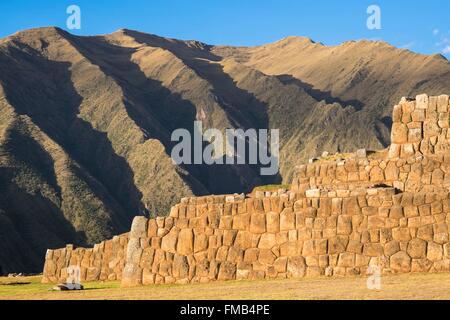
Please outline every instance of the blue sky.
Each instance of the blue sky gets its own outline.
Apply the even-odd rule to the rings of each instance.
[[[109,33],[121,28],[128,28],[180,39],[195,39],[211,44],[248,45],[257,45],[272,42],[290,35],[306,36],[328,45],[338,44],[347,40],[370,39],[386,41],[396,46],[427,54],[441,53],[450,59],[450,0],[407,1],[403,0],[312,0],[208,0],[138,0],[134,1],[102,0],[45,0],[35,1],[15,0],[11,1],[1,0],[0,5],[0,38],[27,28],[53,25],[66,29],[66,8],[73,3],[81,8],[81,30],[70,30],[73,34],[88,35]],[[369,30],[366,26],[368,5],[377,4],[381,10],[381,30]]]

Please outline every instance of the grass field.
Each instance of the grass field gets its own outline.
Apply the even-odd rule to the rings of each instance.
[[[177,285],[160,285],[132,288],[120,288],[120,282],[93,282],[84,284],[86,290],[75,292],[51,292],[52,284],[40,284],[41,277],[13,278],[0,278],[0,300],[11,299],[44,300],[71,300],[88,299],[103,300],[107,299],[120,300],[136,299],[143,300],[155,300],[159,299],[176,300],[243,299],[285,299],[294,300],[335,299],[438,299],[450,299],[450,273],[443,274],[411,274],[383,276],[381,290],[375,291],[367,289],[365,277],[338,278],[325,278],[289,280],[243,281],[219,282],[207,284]]]

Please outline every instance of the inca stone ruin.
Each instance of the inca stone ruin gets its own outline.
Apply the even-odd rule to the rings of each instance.
[[[136,216],[129,233],[101,243],[90,249],[68,247],[47,252],[43,282],[65,281],[68,266],[81,266],[81,280],[121,280],[123,286],[171,283],[179,284],[229,280],[326,276],[366,275],[369,266],[378,266],[383,273],[450,272],[450,195],[450,161],[449,96],[432,97],[421,95],[412,100],[404,98],[393,110],[392,143],[388,150],[371,153],[360,152],[343,159],[331,160],[320,159],[307,165],[299,166],[289,191],[258,193],[246,196],[211,196],[186,198],[172,208],[168,216],[151,219]]]

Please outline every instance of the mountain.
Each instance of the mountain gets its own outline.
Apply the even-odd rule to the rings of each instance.
[[[413,96],[424,92],[434,95],[450,92],[450,64],[442,55],[426,56],[399,49],[382,42],[357,41],[329,47],[301,37],[289,37],[276,43],[255,47],[212,46],[196,41],[175,40],[129,30],[120,30],[110,35],[85,37],[75,36],[57,28],[38,28],[17,33],[0,41],[0,272],[25,271],[32,272],[41,271],[45,249],[63,246],[67,243],[89,245],[128,230],[133,217],[140,214],[166,215],[171,205],[184,196],[248,192],[257,185],[289,182],[295,165],[324,152],[347,152],[358,148],[381,149],[389,145],[392,107],[402,96]],[[204,128],[280,129],[280,174],[272,177],[260,176],[258,167],[249,165],[174,165],[170,156],[172,148],[171,133],[178,128],[185,128],[192,132],[194,120],[202,118]]]

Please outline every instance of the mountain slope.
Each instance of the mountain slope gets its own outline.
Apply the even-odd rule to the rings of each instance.
[[[391,106],[403,96],[422,93],[439,94],[450,91],[450,63],[442,57],[419,55],[378,42],[350,42],[334,47],[327,47],[304,38],[290,37],[273,44],[253,48],[212,46],[196,41],[175,40],[129,30],[121,30],[106,36],[78,37],[56,28],[41,28],[20,32],[0,41],[0,272],[40,271],[45,248],[61,247],[66,243],[89,245],[128,230],[133,216],[140,214],[165,215],[172,204],[184,196],[241,192],[248,192],[256,185],[289,181],[295,165],[326,150],[345,152],[361,147],[380,149],[389,144]],[[175,129],[184,128],[193,133],[195,119],[202,119],[204,128],[280,129],[280,174],[272,177],[259,176],[259,166],[241,165],[174,165],[170,157],[174,143],[170,138]]]

